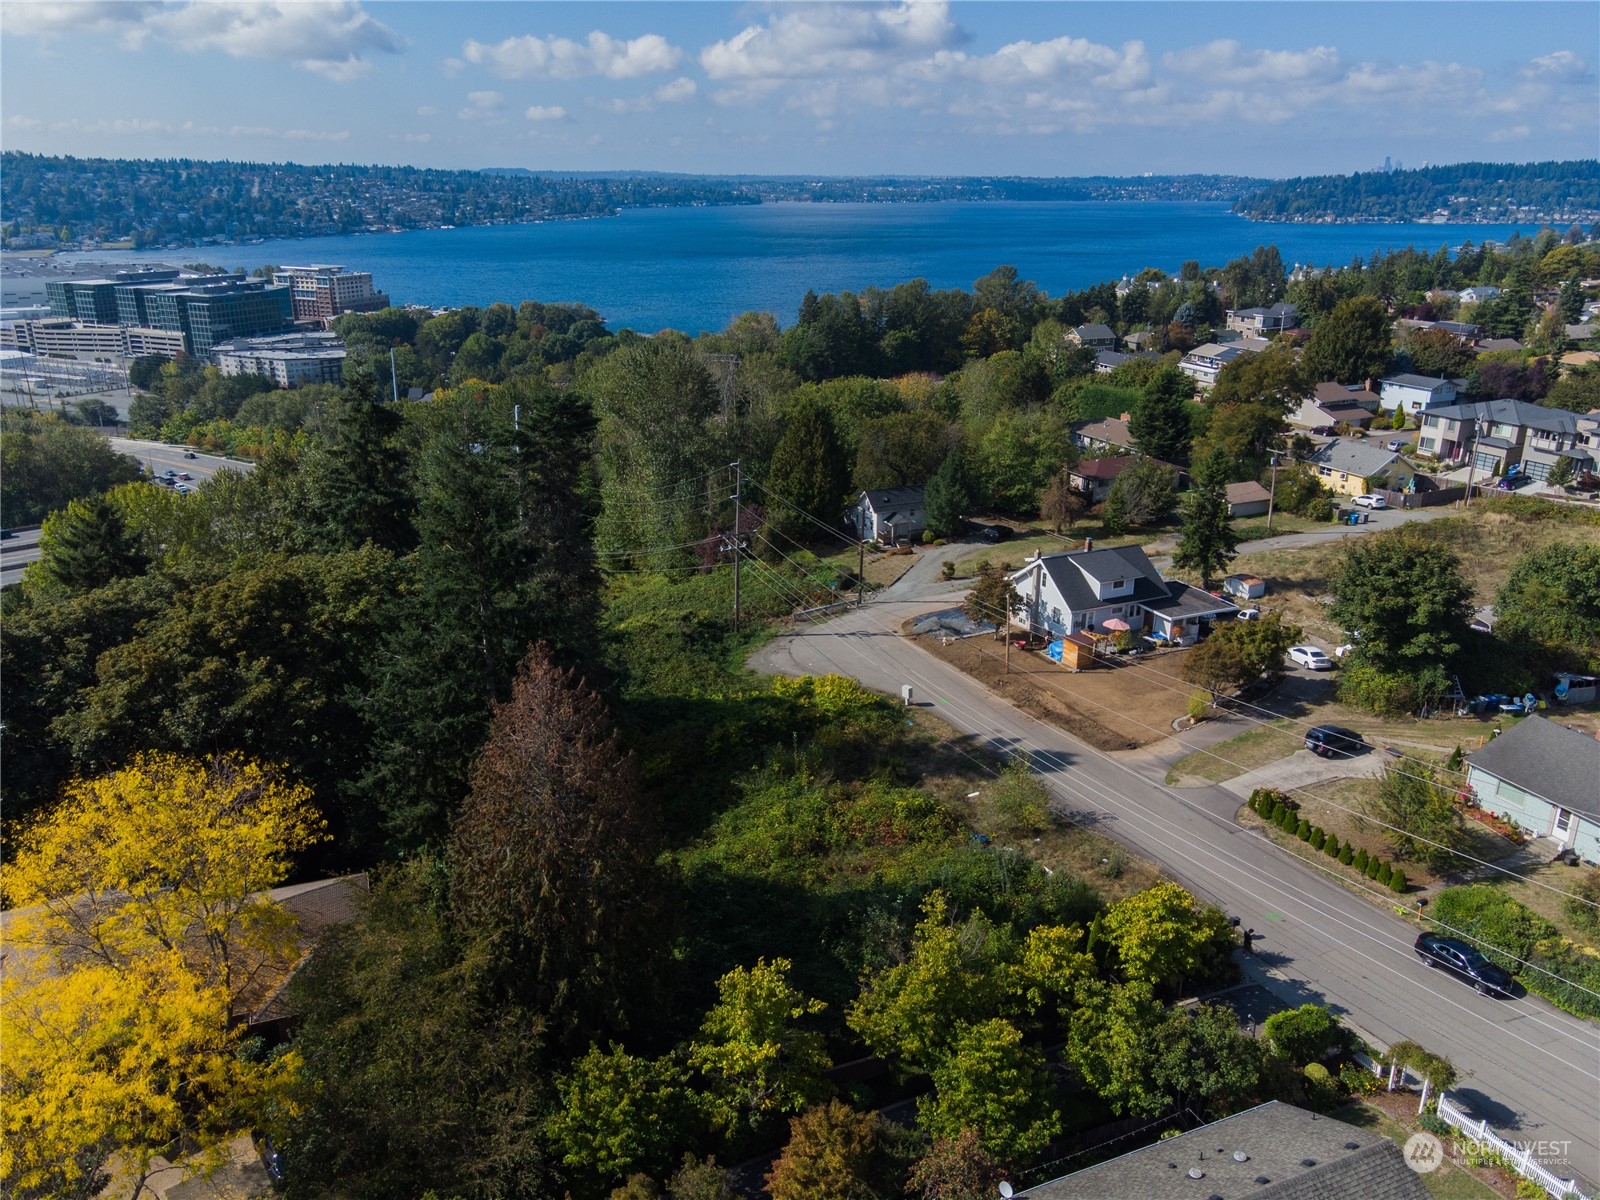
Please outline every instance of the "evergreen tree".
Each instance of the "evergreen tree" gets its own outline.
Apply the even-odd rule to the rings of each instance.
[[[1495,300],[1495,309],[1492,328],[1486,327],[1494,336],[1519,339],[1524,337],[1535,312],[1532,269],[1528,262],[1524,261],[1514,266],[1505,280],[1502,292]]]
[[[843,505],[849,484],[849,467],[828,409],[819,402],[800,403],[774,449],[769,474],[768,489],[776,499],[787,503],[773,503],[767,516],[772,529],[795,542],[813,542],[820,529],[794,510],[798,509],[827,524],[834,523]]]
[[[1389,318],[1382,301],[1370,296],[1357,296],[1339,301],[1333,310],[1317,322],[1305,347],[1302,362],[1304,369],[1311,380],[1356,383],[1383,374],[1391,357]]]
[[[1200,574],[1202,588],[1209,590],[1213,581],[1235,557],[1238,539],[1231,523],[1226,488],[1229,475],[1229,463],[1220,453],[1214,453],[1197,468],[1192,486],[1179,503],[1183,531],[1172,562],[1179,568],[1197,570]]]
[[[925,495],[925,509],[928,528],[938,537],[954,537],[964,529],[964,516],[972,510],[975,503],[976,489],[963,451],[958,447],[951,451],[927,484]]]
[[[1573,274],[1563,285],[1559,294],[1558,307],[1565,324],[1575,324],[1581,321],[1585,299],[1581,283],[1577,274]]]
[[[473,769],[471,790],[451,830],[452,910],[463,931],[487,946],[510,996],[547,1017],[556,1035],[589,1035],[625,1024],[630,984],[648,957],[656,915],[655,837],[631,760],[620,744],[603,701],[584,681],[554,664],[547,646],[533,648],[520,666],[509,700],[497,708],[490,736]]]
[[[1154,375],[1144,389],[1130,416],[1129,431],[1135,446],[1142,454],[1167,462],[1182,465],[1189,461],[1191,437],[1191,401],[1194,388],[1193,381],[1174,366],[1166,365]]]
[[[68,591],[78,593],[92,591],[122,577],[141,575],[148,565],[135,539],[126,529],[121,513],[102,494],[72,501],[62,510],[47,516],[40,533],[40,561],[37,569],[42,579]]]
[[[410,519],[414,504],[404,478],[404,455],[395,442],[402,422],[398,413],[377,401],[373,377],[364,370],[354,377],[341,395],[336,412],[332,442],[317,464],[319,539],[329,550],[357,549],[368,541],[387,549],[403,551],[415,544],[416,536]]]

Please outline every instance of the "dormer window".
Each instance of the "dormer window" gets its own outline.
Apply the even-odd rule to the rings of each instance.
[[[1113,582],[1111,586],[1113,590],[1120,589],[1125,586],[1125,580],[1121,579],[1118,579]]]

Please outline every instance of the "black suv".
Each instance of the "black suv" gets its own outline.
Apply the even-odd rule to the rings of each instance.
[[[1358,732],[1333,725],[1319,725],[1307,731],[1304,741],[1305,748],[1320,756],[1327,757],[1352,757],[1362,752],[1365,748],[1364,740]]]
[[[1414,948],[1419,957],[1430,968],[1441,967],[1459,976],[1474,986],[1479,993],[1486,995],[1510,996],[1512,988],[1512,979],[1508,973],[1489,962],[1476,950],[1461,940],[1430,933],[1422,933],[1416,940]]]
[[[980,524],[975,526],[974,531],[979,540],[990,543],[996,543],[1010,539],[1014,534],[1014,530],[1008,526],[1000,525],[986,525]]]

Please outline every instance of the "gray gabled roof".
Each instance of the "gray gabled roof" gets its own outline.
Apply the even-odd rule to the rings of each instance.
[[[882,514],[889,509],[919,508],[924,505],[925,487],[898,487],[884,489],[869,489],[861,493],[867,499],[869,506],[874,513]]]
[[[1600,821],[1600,741],[1534,714],[1467,757],[1470,765],[1546,800]]]
[[[1348,474],[1360,475],[1364,478],[1381,473],[1401,457],[1396,453],[1376,446],[1337,439],[1318,451],[1309,461]]]
[[[1249,1197],[1253,1200],[1427,1200],[1429,1194],[1415,1171],[1408,1167],[1398,1145],[1377,1134],[1274,1101],[1028,1190],[1021,1195],[1033,1200],[1201,1200],[1212,1196]]]
[[[1039,561],[1070,611],[1079,612],[1112,604],[1140,603],[1167,600],[1170,594],[1166,584],[1140,547],[1132,546],[1099,550],[1067,552],[1045,556]],[[1132,593],[1104,600],[1096,596],[1090,584],[1091,579],[1107,582],[1130,577],[1136,581]],[[1036,563],[1027,563],[1011,577],[1019,582],[1035,568]]]
[[[1424,410],[1423,416],[1439,416],[1453,421],[1483,419],[1488,419],[1498,424],[1506,424],[1569,434],[1576,433],[1577,414],[1515,399],[1495,399],[1433,407]]]
[[[1075,331],[1083,340],[1099,340],[1110,339],[1115,340],[1115,332],[1105,324],[1097,323],[1089,323],[1077,327]]]
[[[1170,618],[1181,618],[1234,613],[1238,611],[1238,605],[1180,581],[1168,581],[1167,585],[1169,593],[1168,598],[1144,601],[1142,607]]]

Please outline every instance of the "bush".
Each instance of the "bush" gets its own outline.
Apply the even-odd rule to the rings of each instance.
[[[1286,812],[1288,811],[1281,799],[1273,802],[1269,819],[1275,824],[1280,824],[1284,818]]]
[[[1392,892],[1396,894],[1403,894],[1407,887],[1407,880],[1403,870],[1397,867],[1392,870],[1388,884]]]
[[[1380,859],[1374,856],[1369,861],[1365,873],[1370,880],[1377,881],[1382,863]]]
[[[1418,1119],[1418,1124],[1422,1129],[1439,1137],[1449,1137],[1455,1134],[1455,1128],[1433,1112],[1425,1112]]]
[[[1428,915],[1444,932],[1463,937],[1477,946],[1496,964],[1515,973],[1523,960],[1530,959],[1541,942],[1558,936],[1553,924],[1493,885],[1473,884],[1443,889],[1433,902]]]
[[[1186,702],[1186,714],[1191,724],[1197,723],[1205,718],[1210,702],[1208,694],[1203,691],[1195,691],[1190,694]]]
[[[1320,851],[1324,849],[1326,842],[1326,835],[1324,830],[1319,826],[1312,829],[1310,833],[1309,840],[1311,847],[1315,850]]]
[[[1327,1069],[1320,1063],[1313,1062],[1304,1067],[1305,1087],[1307,1103],[1315,1111],[1328,1111],[1339,1101],[1339,1089]]]
[[[1278,1012],[1267,1018],[1262,1027],[1263,1035],[1276,1053],[1299,1066],[1320,1060],[1325,1053],[1341,1042],[1341,1030],[1336,1019],[1327,1008],[1309,1002],[1297,1008]]]
[[[1361,848],[1355,855],[1353,864],[1358,871],[1364,872],[1368,866],[1369,858],[1368,852],[1365,848]]]
[[[1324,852],[1331,858],[1338,859],[1341,853],[1342,849],[1341,845],[1336,835],[1329,834],[1323,848]]]
[[[1300,818],[1296,825],[1295,832],[1298,839],[1302,841],[1309,841],[1311,834],[1311,824],[1309,820],[1305,818]]]
[[[1344,667],[1338,686],[1338,697],[1341,702],[1380,715],[1397,717],[1411,714],[1421,706],[1421,694],[1416,680],[1409,674],[1384,670],[1372,664],[1359,662]]]
[[[1306,506],[1304,514],[1309,520],[1327,522],[1333,519],[1335,511],[1335,505],[1332,499],[1326,496],[1319,496],[1309,502]]]
[[[1380,1080],[1371,1071],[1357,1063],[1351,1062],[1341,1066],[1339,1080],[1351,1094],[1358,1096],[1374,1094],[1382,1087]]]
[[[1574,889],[1574,894],[1564,901],[1564,913],[1575,926],[1592,934],[1600,934],[1600,868],[1589,868]]]
[[[1388,887],[1392,881],[1393,869],[1390,863],[1385,859],[1378,868],[1374,877],[1381,886]]]
[[[1347,843],[1341,850],[1338,856],[1338,861],[1344,865],[1353,865],[1354,855],[1350,846]]]

